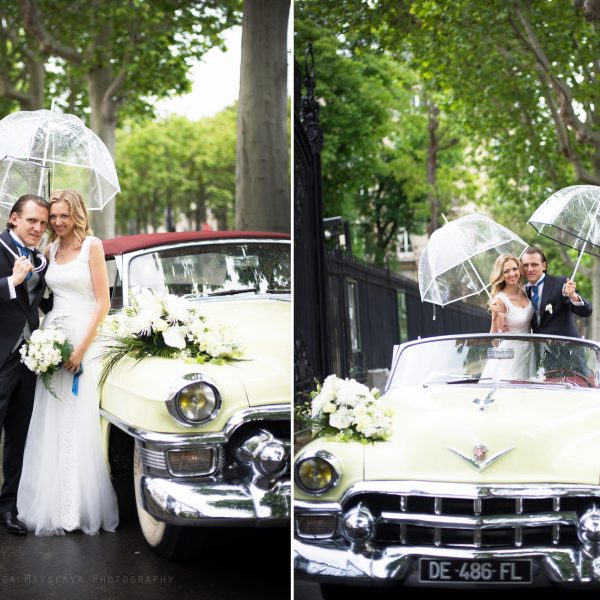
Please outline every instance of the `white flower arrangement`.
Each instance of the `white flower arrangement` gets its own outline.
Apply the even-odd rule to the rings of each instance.
[[[548,312],[551,316],[553,313],[553,308],[551,303],[548,303],[545,307],[545,312]]]
[[[145,291],[133,297],[130,306],[117,313],[107,316],[101,328],[102,337],[108,342],[107,349],[103,354],[104,364],[100,379],[100,386],[104,383],[110,371],[123,357],[129,355],[139,360],[147,356],[158,356],[168,358],[182,358],[201,363],[209,362],[222,363],[240,359],[242,353],[240,348],[233,340],[229,328],[219,324],[209,324],[207,320],[189,300],[171,294]]]
[[[392,433],[392,411],[384,406],[380,399],[380,392],[375,388],[371,389],[353,379],[341,379],[334,375],[329,375],[321,385],[317,385],[316,391],[311,394],[312,400],[309,407],[297,410],[299,419],[311,426],[314,436],[323,435],[333,435],[339,440],[344,441],[355,440],[365,443],[372,441],[388,439]]]
[[[53,396],[57,397],[52,386],[52,378],[55,372],[59,370],[64,362],[68,361],[73,350],[73,346],[62,331],[54,325],[47,328],[34,330],[30,338],[20,347],[21,362],[25,364],[28,369],[40,376],[45,387]]]

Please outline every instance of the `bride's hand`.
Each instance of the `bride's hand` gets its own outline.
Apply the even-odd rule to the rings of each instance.
[[[68,361],[64,364],[64,368],[74,373],[75,373],[79,370],[82,359],[86,351],[78,347],[73,350]]]
[[[491,306],[492,316],[495,317],[502,317],[506,315],[506,308],[500,299],[495,299]]]

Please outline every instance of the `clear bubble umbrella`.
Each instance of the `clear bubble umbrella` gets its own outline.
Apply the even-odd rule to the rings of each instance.
[[[31,162],[51,169],[50,189],[73,189],[81,193],[89,210],[101,210],[120,190],[114,162],[106,146],[98,136],[85,126],[77,116],[53,110],[21,111],[10,114],[0,121],[0,156],[9,156]],[[42,174],[37,187],[29,192],[40,195],[44,184]]]
[[[584,252],[600,257],[600,187],[591,185],[576,185],[564,188],[556,192],[543,202],[527,221],[542,235],[578,251],[578,258],[571,279],[574,279]]]
[[[421,300],[442,306],[479,294],[484,291],[489,295],[489,278],[498,255],[509,253],[519,258],[528,245],[524,241],[511,231],[485,216],[473,214],[462,217],[446,224],[432,234],[419,262],[418,277]]]
[[[47,198],[50,190],[50,168],[38,164],[27,160],[21,160],[10,156],[6,156],[0,160],[0,207],[7,209],[4,211],[0,211],[0,218],[4,217],[9,210],[22,195],[31,194],[39,194],[41,181],[41,189],[40,196]]]

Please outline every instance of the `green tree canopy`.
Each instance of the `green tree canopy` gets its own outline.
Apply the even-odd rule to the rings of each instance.
[[[221,230],[232,226],[235,197],[236,107],[232,106],[212,117],[193,122],[183,117],[175,116],[160,120],[141,123],[132,122],[118,132],[117,166],[122,189],[117,214],[117,225],[119,233],[136,233],[164,227],[175,228],[183,219],[185,227],[198,229],[206,222],[208,208],[216,219]]]

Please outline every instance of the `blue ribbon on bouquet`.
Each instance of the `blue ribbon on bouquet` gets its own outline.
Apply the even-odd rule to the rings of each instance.
[[[82,373],[83,373],[83,369],[80,364],[78,371],[73,376],[72,390],[71,390],[73,395],[76,396],[78,395],[79,387],[79,378]]]

